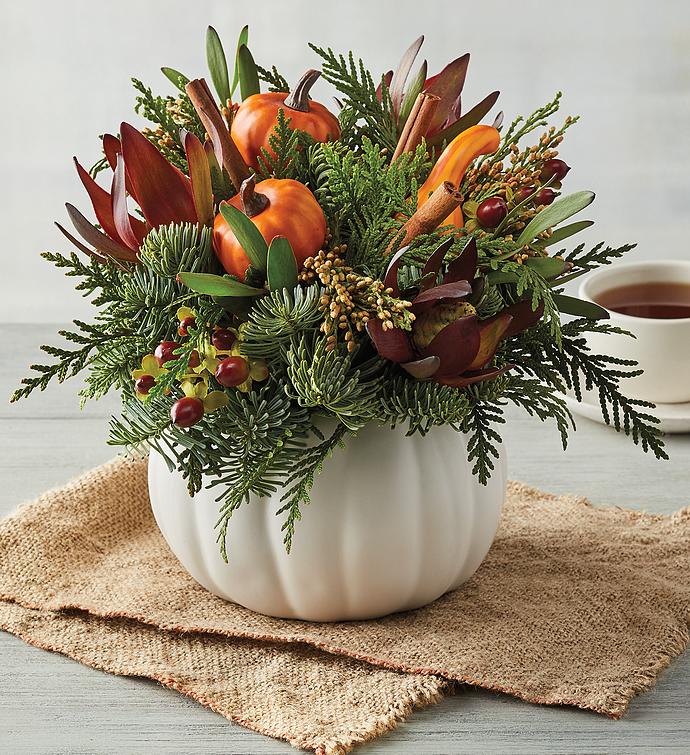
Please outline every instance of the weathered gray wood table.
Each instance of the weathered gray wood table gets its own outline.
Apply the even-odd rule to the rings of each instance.
[[[174,692],[147,681],[106,675],[60,656],[30,647],[14,637],[0,633],[0,753],[35,753],[290,753],[292,747],[247,731]],[[434,707],[418,712],[388,736],[358,749],[364,755],[379,753],[511,753],[690,752],[690,652],[673,663],[654,690],[637,699],[624,719],[614,722],[592,713],[569,709],[534,706],[502,695],[467,688]],[[0,516],[10,512],[17,504],[113,456],[113,449],[106,446],[107,420],[117,401],[103,401],[79,413],[74,384],[53,388],[20,405],[9,406],[6,400],[27,365],[37,358],[36,344],[54,341],[54,327],[34,325],[0,327],[3,357],[0,363]],[[666,513],[690,504],[690,436],[669,437],[670,463],[657,462],[608,429],[583,419],[567,453],[561,452],[555,430],[512,411],[504,435],[508,445],[511,476],[551,491],[584,494],[596,504],[619,505]]]

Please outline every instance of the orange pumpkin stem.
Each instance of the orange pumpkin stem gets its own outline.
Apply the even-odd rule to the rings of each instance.
[[[239,192],[243,212],[250,218],[254,217],[262,212],[269,206],[270,202],[267,196],[255,191],[256,178],[252,175],[242,182]]]
[[[321,74],[317,69],[308,69],[291,92],[284,101],[284,105],[290,109],[302,112],[309,112],[309,93],[312,87]]]

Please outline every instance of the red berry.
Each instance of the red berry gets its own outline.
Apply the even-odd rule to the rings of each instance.
[[[548,181],[553,178],[557,181],[562,181],[570,170],[570,167],[562,160],[557,158],[553,158],[545,161],[540,175],[541,181]]]
[[[219,328],[213,332],[211,340],[214,347],[220,351],[225,351],[231,349],[236,340],[236,336],[234,332],[228,329]]]
[[[231,356],[221,361],[215,371],[215,379],[222,385],[226,387],[235,387],[245,382],[249,376],[250,370],[248,362],[243,358],[239,356]]]
[[[514,195],[514,200],[515,204],[520,204],[526,200],[534,194],[535,188],[531,186],[523,186],[516,191]]]
[[[177,355],[172,352],[179,348],[179,344],[172,341],[163,341],[155,349],[154,355],[158,362],[159,366],[161,366],[165,363],[172,360],[177,359]]]
[[[508,213],[508,208],[505,200],[500,197],[490,197],[482,202],[478,207],[476,213],[477,220],[482,227],[488,229],[493,229],[499,226]]]
[[[199,354],[197,350],[193,350],[190,356],[188,367],[193,369],[199,366],[201,360]]]
[[[176,426],[185,428],[194,425],[203,417],[204,411],[203,403],[200,399],[192,397],[185,397],[176,401],[171,408],[170,415],[172,421]]]
[[[180,321],[178,329],[178,334],[183,336],[187,336],[189,328],[195,328],[195,319],[193,316],[189,316]]]
[[[147,395],[156,382],[153,376],[148,374],[144,374],[135,381],[135,391],[141,395]]]
[[[554,200],[557,196],[557,192],[552,189],[547,187],[539,191],[535,198],[535,203],[538,205],[550,205]]]

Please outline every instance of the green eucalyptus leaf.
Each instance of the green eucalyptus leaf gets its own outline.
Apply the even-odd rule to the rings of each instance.
[[[218,297],[213,296],[213,300],[225,311],[246,320],[251,308],[255,297],[244,297],[240,296],[230,297],[226,296]]]
[[[298,282],[298,271],[297,262],[292,248],[288,239],[277,235],[272,241],[268,250],[267,261],[267,277],[270,290],[293,289]]]
[[[495,270],[486,274],[486,281],[492,285],[510,283],[516,283],[518,280],[518,276],[514,273],[509,271]]]
[[[248,46],[248,25],[245,25],[240,33],[236,47],[235,61],[234,68],[233,79],[230,93],[232,98],[234,95],[240,80],[239,57],[239,51],[242,46]]]
[[[548,280],[552,279],[563,273],[567,266],[563,260],[552,257],[530,257],[524,261],[523,264],[537,272],[544,278]]]
[[[424,60],[412,82],[409,86],[406,93],[401,106],[399,118],[399,123],[401,126],[405,124],[409,116],[417,97],[422,90],[426,80],[427,70],[427,61]]]
[[[266,242],[258,229],[248,216],[238,209],[227,203],[221,203],[220,212],[231,228],[240,245],[249,258],[253,267],[262,272],[266,271],[268,248]]]
[[[595,199],[595,194],[590,191],[581,191],[557,199],[550,205],[546,207],[533,218],[523,230],[516,242],[520,245],[529,243],[540,233],[557,225],[588,206]]]
[[[185,85],[191,80],[180,72],[170,67],[162,67],[161,70],[164,75],[172,82],[174,86],[184,93],[185,91]]]
[[[562,294],[553,294],[553,299],[560,312],[580,317],[584,317],[590,319],[609,319],[610,316],[608,311],[602,307],[594,303]]]
[[[260,92],[260,85],[257,68],[255,62],[251,53],[246,45],[242,44],[239,48],[237,53],[239,73],[240,92],[242,100]]]
[[[209,26],[207,31],[206,44],[207,61],[209,70],[214,86],[222,104],[224,105],[230,97],[230,90],[227,63],[223,47],[218,34],[212,26]]]
[[[215,297],[240,297],[257,296],[264,293],[264,289],[255,288],[234,279],[213,274],[203,273],[181,272],[178,277],[183,284],[198,293]]]
[[[594,221],[584,220],[586,221],[579,221],[557,229],[553,233],[548,239],[540,240],[533,245],[540,248],[544,248],[560,242],[568,238],[593,225]]]

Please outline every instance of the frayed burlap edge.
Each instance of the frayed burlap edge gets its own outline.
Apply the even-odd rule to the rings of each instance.
[[[30,646],[62,655],[86,666],[116,676],[150,679],[189,698],[229,720],[259,734],[287,742],[296,748],[313,751],[317,755],[346,755],[356,746],[372,740],[393,730],[413,713],[440,702],[453,685],[436,677],[432,677],[422,683],[416,693],[399,693],[399,697],[385,713],[371,716],[364,725],[348,731],[347,735],[326,738],[292,737],[280,731],[259,725],[243,717],[231,714],[211,698],[192,689],[177,679],[168,675],[151,672],[141,673],[128,673],[117,669],[107,663],[101,662],[87,655],[67,649],[59,643],[36,639],[32,634],[22,631],[0,619],[0,629],[17,637]],[[2,601],[6,604],[11,603],[23,610],[58,615],[65,612],[29,608],[16,601]],[[94,614],[76,609],[68,609],[88,616]],[[179,632],[180,636],[196,634],[191,632]],[[119,617],[128,622],[139,623],[126,617]]]

